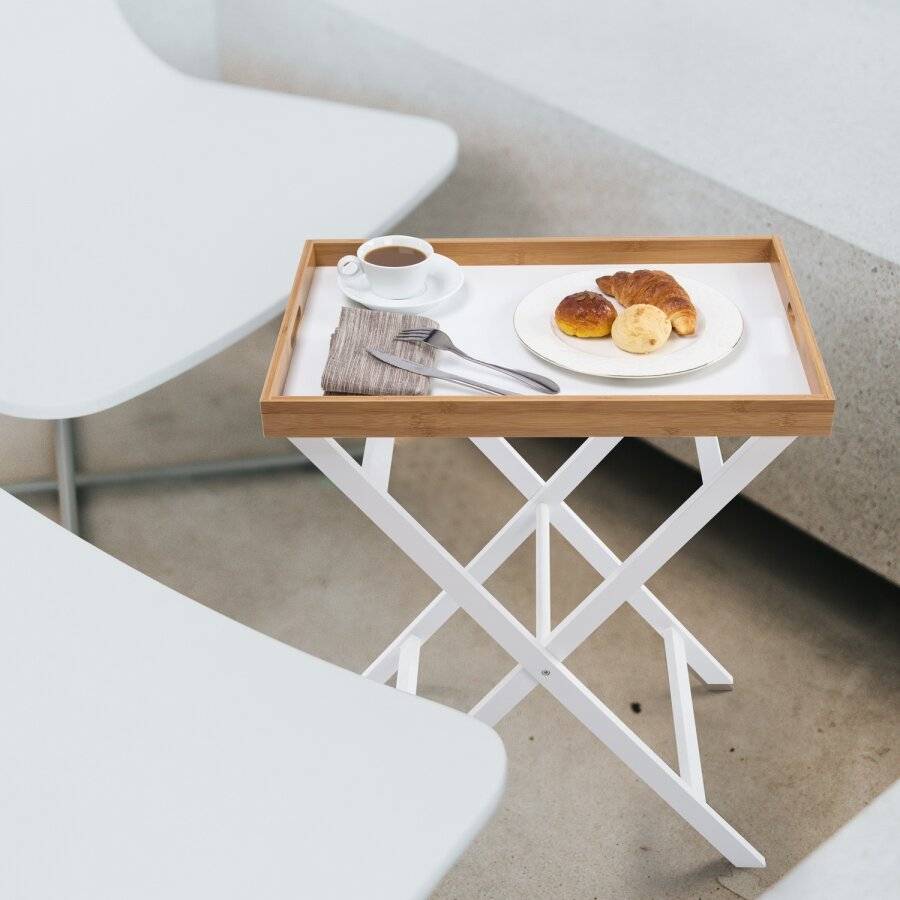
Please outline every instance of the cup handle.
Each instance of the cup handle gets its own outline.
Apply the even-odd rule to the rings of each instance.
[[[345,282],[368,286],[368,281],[363,271],[362,262],[358,256],[352,255],[348,255],[341,258],[337,263],[337,269],[338,277]]]

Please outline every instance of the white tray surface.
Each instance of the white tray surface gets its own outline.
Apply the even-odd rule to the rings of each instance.
[[[468,354],[508,366],[542,373],[556,380],[565,395],[763,395],[810,394],[809,386],[769,263],[703,264],[642,263],[641,268],[662,268],[677,279],[680,275],[704,282],[728,296],[739,308],[744,318],[744,333],[738,348],[720,363],[698,371],[674,377],[636,380],[609,379],[571,373],[541,360],[520,343],[513,328],[513,314],[518,303],[535,287],[560,275],[594,268],[586,265],[518,266],[464,266],[465,286],[457,296],[428,313]],[[340,294],[333,267],[319,267],[314,274],[283,393],[287,396],[321,396],[320,380],[328,352],[329,338],[336,325],[341,305],[354,305]],[[438,367],[516,391],[518,383],[482,367],[468,363],[448,353],[438,353]],[[434,380],[431,393],[436,396],[467,395],[477,392]]]

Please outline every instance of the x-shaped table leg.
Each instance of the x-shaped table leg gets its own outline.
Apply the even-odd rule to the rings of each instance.
[[[724,690],[733,687],[733,677],[645,586],[627,600],[637,613],[662,636],[671,627],[680,633],[685,643],[688,664],[710,688]],[[621,565],[621,561],[564,501],[550,508],[551,520],[558,531],[601,576],[608,579]],[[473,443],[525,497],[530,497],[544,482],[537,473],[504,438],[471,438]]]
[[[728,690],[733,686],[732,676],[645,586],[627,601],[662,636],[670,627],[679,632],[684,640],[688,664],[711,689]],[[425,642],[447,622],[459,606],[445,593],[441,593],[397,637],[362,674],[384,683],[395,673],[402,646],[411,636]],[[552,493],[545,490],[546,483],[506,440],[501,438],[471,438],[473,443],[532,504],[549,503]],[[620,567],[621,561],[563,501],[559,500],[549,508],[554,526],[598,573],[606,579]],[[483,584],[529,535],[535,524],[534,507],[525,506],[476,556],[467,567]],[[598,453],[586,457],[594,466],[619,442],[618,438],[594,438],[581,445],[584,451],[596,449]],[[504,709],[498,705],[479,704],[472,712],[494,725],[511,707]],[[576,476],[586,477],[589,471],[576,468]],[[560,470],[566,469],[577,457],[573,456]],[[570,490],[576,486],[569,481]]]
[[[534,530],[537,505],[562,501],[599,463],[619,442],[620,438],[596,438],[586,441],[546,483],[532,470],[534,480],[523,493],[528,501],[469,563],[467,569],[480,583],[484,583],[515,551]],[[441,592],[397,637],[363,673],[367,677],[384,683],[395,673],[401,648],[409,638],[415,637],[424,642],[443,626],[459,607],[446,592]],[[512,448],[507,445],[511,454],[518,456]],[[492,442],[504,439],[484,439]]]
[[[724,464],[671,516],[652,534],[594,591],[553,630],[546,646],[558,659],[564,659],[585,640],[624,602],[648,580],[716,514],[792,442],[793,438],[756,438],[750,439]],[[492,724],[524,699],[537,684],[521,666],[517,666],[473,709],[473,714]],[[669,627],[677,627],[675,618]]]
[[[305,438],[292,441],[319,469],[519,663],[494,692],[509,707],[509,697],[525,697],[538,682],[543,686],[730,861],[739,866],[764,866],[764,858],[706,803],[701,785],[695,779],[677,774],[566,668],[562,661],[614,610],[634,593],[732,498],[789,444],[792,438],[752,438],[565,619],[555,628],[543,645],[482,586],[477,576],[457,562],[422,526],[380,487],[371,482],[361,467],[332,439]],[[540,504],[559,504],[614,444],[605,439],[589,439],[537,494]],[[685,644],[674,626],[665,632],[670,669],[678,675],[673,690],[682,706],[685,701],[686,679]],[[696,755],[696,734],[691,747],[692,716],[687,731],[683,727],[677,743],[682,765]],[[504,529],[513,541],[522,527],[514,516]],[[533,497],[522,510],[538,506]]]

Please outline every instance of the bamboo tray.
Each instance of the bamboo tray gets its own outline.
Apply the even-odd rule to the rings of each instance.
[[[831,432],[835,398],[782,243],[777,236],[667,237],[539,239],[432,239],[436,252],[452,258],[465,269],[468,295],[463,306],[454,309],[455,298],[433,314],[454,335],[453,317],[499,315],[491,343],[508,354],[493,353],[492,359],[549,374],[564,384],[561,396],[477,397],[442,387],[425,397],[323,396],[318,382],[330,332],[345,301],[334,283],[334,266],[341,256],[355,252],[362,240],[310,240],[305,244],[260,398],[264,434],[278,437],[453,436],[494,436],[825,435]],[[573,378],[529,355],[510,362],[509,353],[523,354],[512,327],[512,309],[530,288],[562,273],[605,264],[669,265],[699,271],[698,280],[726,279],[730,296],[740,304],[745,321],[745,349],[704,373],[625,384],[584,376]],[[770,344],[778,345],[780,351],[770,359],[765,355]],[[479,350],[460,342],[476,356]]]

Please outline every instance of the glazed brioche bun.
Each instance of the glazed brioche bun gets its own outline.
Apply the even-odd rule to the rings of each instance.
[[[657,350],[665,344],[672,330],[671,322],[664,312],[657,307],[646,304],[636,304],[627,308],[616,319],[612,326],[612,341],[621,349],[631,353],[643,354]]]
[[[566,296],[555,309],[555,321],[560,330],[569,335],[581,338],[604,337],[610,334],[617,315],[616,310],[611,302],[598,293],[590,291],[583,291]]]

